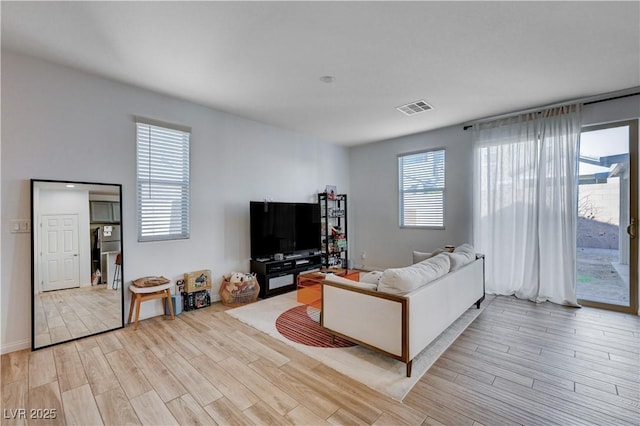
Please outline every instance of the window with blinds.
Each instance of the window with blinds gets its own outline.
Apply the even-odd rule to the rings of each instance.
[[[445,150],[440,149],[402,155],[398,156],[399,182],[399,193],[400,227],[418,227],[444,229],[445,181]]]
[[[189,151],[190,129],[182,128],[173,128],[147,121],[138,120],[136,124],[137,128],[137,212],[138,238],[139,242],[190,238],[190,156]]]

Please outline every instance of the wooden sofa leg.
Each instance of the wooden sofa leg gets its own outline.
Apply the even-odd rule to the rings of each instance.
[[[406,375],[407,377],[411,377],[412,364],[412,360],[409,360],[406,364]]]

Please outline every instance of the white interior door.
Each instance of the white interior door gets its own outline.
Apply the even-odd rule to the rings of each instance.
[[[48,291],[79,287],[79,260],[78,215],[72,214],[64,215],[43,215],[41,219],[42,243],[41,247],[42,291]]]

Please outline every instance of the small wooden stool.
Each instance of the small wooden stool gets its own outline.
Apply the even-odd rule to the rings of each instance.
[[[140,306],[143,301],[151,300],[159,298],[163,298],[163,312],[166,312],[166,304],[168,300],[169,310],[171,314],[171,319],[175,319],[170,288],[172,284],[170,282],[161,285],[146,287],[138,287],[133,285],[129,285],[129,289],[132,294],[129,314],[127,324],[131,323],[134,306],[135,303],[136,311],[134,325],[134,330],[138,329],[138,323],[140,310]]]

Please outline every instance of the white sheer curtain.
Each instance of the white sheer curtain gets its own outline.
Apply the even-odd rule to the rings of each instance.
[[[576,220],[578,172],[578,147],[581,124],[581,105],[572,105],[473,126],[475,166],[474,193],[474,244],[477,250],[486,255],[486,291],[493,294],[512,295],[538,302],[547,301],[578,307],[576,296]]]

